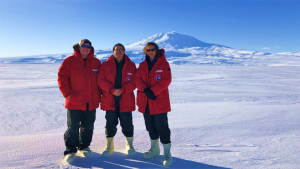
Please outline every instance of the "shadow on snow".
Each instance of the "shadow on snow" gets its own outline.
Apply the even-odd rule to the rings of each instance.
[[[174,157],[172,157],[173,163],[170,167],[167,167],[163,166],[163,155],[159,155],[159,156],[149,160],[144,159],[143,157],[143,153],[136,152],[138,153],[135,156],[131,157],[120,152],[114,152],[111,156],[107,157],[102,157],[102,155],[98,153],[94,152],[93,157],[89,158],[85,158],[80,156],[76,156],[76,160],[73,163],[69,164],[76,167],[87,168],[141,168],[195,168],[216,169],[226,169],[223,167],[219,167],[205,164],[197,162],[190,161]]]

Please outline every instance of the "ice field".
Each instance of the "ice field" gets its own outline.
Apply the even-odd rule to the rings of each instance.
[[[172,111],[168,114],[171,133],[173,164],[170,168],[269,168],[298,168],[300,161],[300,118],[299,114],[300,106],[300,66],[224,66],[202,65],[171,65],[173,79],[169,88]],[[143,159],[142,153],[150,149],[150,139],[146,130],[142,114],[136,111],[133,114],[134,130],[134,146],[137,151],[137,155],[133,157],[125,156],[125,138],[121,132],[120,127],[115,138],[115,151],[108,159],[100,156],[106,145],[104,128],[105,124],[104,112],[98,108],[93,140],[90,147],[94,154],[92,158],[86,158],[76,155],[76,161],[71,165],[62,161],[64,148],[63,134],[66,129],[66,111],[64,107],[64,99],[58,88],[57,81],[57,71],[60,64],[0,64],[0,147],[1,151],[0,162],[1,168],[151,168],[166,168],[162,165],[163,157],[162,144],[160,156],[150,160]]]

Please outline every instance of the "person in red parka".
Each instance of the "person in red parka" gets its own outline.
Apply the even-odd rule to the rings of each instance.
[[[172,159],[170,151],[171,144],[170,137],[171,132],[169,128],[168,121],[167,112],[171,111],[170,101],[169,94],[168,86],[170,85],[172,79],[170,65],[166,60],[165,53],[164,49],[159,49],[157,44],[153,42],[148,42],[143,50],[146,55],[146,59],[139,66],[137,71],[135,80],[137,89],[137,102],[138,110],[143,114],[147,131],[148,130],[151,141],[151,149],[143,154],[144,158],[150,159],[159,155],[160,154],[160,150],[158,142],[159,138],[164,147],[164,160],[163,164],[166,166],[170,166],[172,163]]]
[[[102,94],[101,109],[107,112],[105,116],[106,120],[105,130],[106,134],[107,146],[105,150],[102,155],[106,157],[110,155],[114,152],[114,141],[113,139],[117,131],[118,119],[120,120],[120,124],[122,128],[122,132],[126,138],[126,147],[128,155],[135,155],[136,153],[134,149],[132,144],[133,140],[133,132],[134,128],[132,120],[132,113],[135,109],[135,97],[133,92],[136,88],[135,83],[135,76],[136,66],[129,58],[125,53],[125,49],[122,44],[118,43],[113,48],[113,53],[115,54],[108,57],[107,61],[102,64],[99,75],[97,79],[98,84],[103,93]]]
[[[64,59],[58,71],[58,82],[59,88],[65,99],[65,107],[67,110],[67,125],[68,127],[64,135],[66,149],[64,152],[66,162],[72,162],[74,161],[77,150],[86,157],[90,157],[92,153],[89,147],[92,140],[95,118],[96,120],[96,110],[99,106],[101,94],[97,82],[97,75],[101,65],[101,61],[94,57],[94,49],[91,43],[88,39],[84,39],[73,46],[74,50],[74,54]]]

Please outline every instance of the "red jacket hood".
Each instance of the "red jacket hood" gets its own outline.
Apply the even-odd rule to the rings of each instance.
[[[157,59],[162,57],[165,58],[165,50],[162,48],[158,50],[158,54],[154,57],[157,57]],[[149,57],[147,54],[146,57]]]
[[[75,57],[82,59],[82,57],[79,50],[79,44],[78,43],[74,45],[73,48],[74,49],[73,53]],[[91,60],[93,58],[94,54],[94,48],[92,47],[90,52],[87,58],[87,60]]]

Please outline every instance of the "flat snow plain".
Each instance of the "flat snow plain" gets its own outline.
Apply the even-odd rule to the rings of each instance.
[[[202,65],[171,65],[173,79],[169,88],[171,100],[172,110],[168,115],[171,133],[173,164],[170,168],[257,168],[271,169],[282,168],[298,168],[300,163],[300,118],[299,114],[300,106],[300,67],[296,66],[224,66]],[[69,165],[63,161],[64,142],[63,135],[66,128],[66,111],[64,107],[64,99],[58,88],[57,81],[57,70],[61,64],[0,64],[0,148],[1,152],[0,161],[1,168],[151,168],[166,168],[162,165],[163,157],[163,150],[157,158],[149,160],[143,159],[142,154],[150,148],[150,139],[146,130],[142,114],[137,111],[133,112],[135,130],[134,139],[134,146],[138,154],[132,158],[125,155],[125,139],[119,126],[115,141],[115,152],[108,159],[100,156],[106,145],[104,128],[105,124],[105,113],[98,108],[93,141],[90,147],[94,153],[93,157],[88,159],[78,156],[73,164]]]

